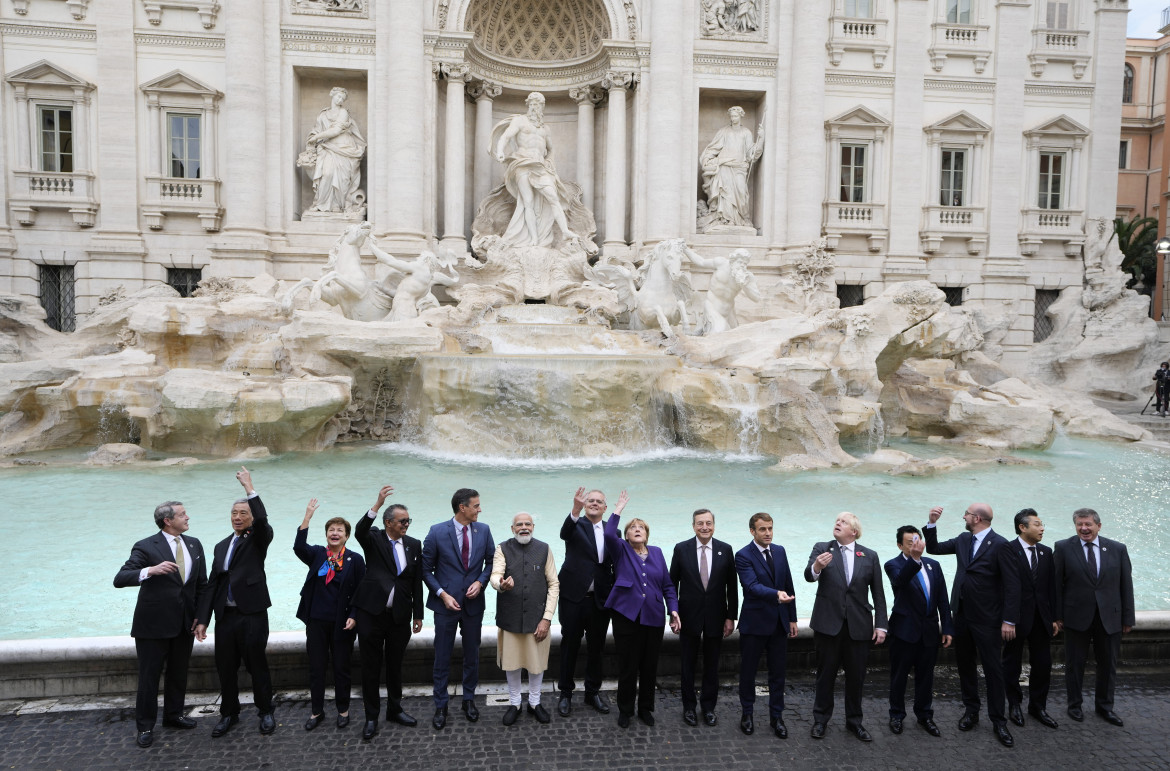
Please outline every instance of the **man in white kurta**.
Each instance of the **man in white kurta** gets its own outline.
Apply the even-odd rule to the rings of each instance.
[[[519,718],[521,703],[521,669],[527,669],[529,673],[528,711],[541,723],[550,723],[550,715],[540,703],[543,674],[548,664],[550,645],[549,630],[559,597],[559,582],[551,550],[546,543],[533,539],[534,522],[530,514],[522,511],[514,517],[512,525],[513,538],[499,544],[496,548],[490,582],[497,591],[496,621],[498,629],[497,664],[506,674],[509,690],[509,707],[503,718],[504,725],[511,726]]]

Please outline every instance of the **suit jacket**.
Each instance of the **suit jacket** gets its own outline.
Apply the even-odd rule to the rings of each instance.
[[[1065,626],[1075,631],[1085,631],[1090,628],[1095,612],[1100,614],[1102,625],[1107,634],[1119,634],[1124,626],[1132,627],[1136,624],[1131,562],[1125,544],[1098,536],[1099,576],[1095,579],[1091,576],[1080,537],[1074,536],[1055,543],[1054,553],[1058,616]]]
[[[325,580],[317,575],[327,558],[328,548],[320,545],[308,545],[307,540],[308,528],[298,528],[294,541],[294,554],[309,567],[300,595],[300,601],[297,612],[297,618],[307,624],[311,617],[315,582]],[[338,604],[335,622],[338,627],[343,627],[347,618],[356,618],[356,607],[352,603],[353,595],[365,572],[365,563],[361,555],[347,548],[345,552],[343,569],[339,572],[335,572],[333,581],[339,582]]]
[[[973,561],[970,556],[974,535],[966,531],[945,542],[938,542],[937,527],[927,527],[923,529],[927,553],[932,555],[951,554],[956,555],[957,569],[952,589],[951,606],[955,618],[962,616],[968,623],[999,627],[1003,620],[1003,585],[998,552],[1007,542],[990,528]]]
[[[1036,544],[1038,571],[1037,577],[1033,579],[1029,556],[1018,538],[1014,538],[998,551],[1004,588],[1003,620],[1016,625],[1017,636],[1027,636],[1031,631],[1035,616],[1039,614],[1048,636],[1052,637],[1052,623],[1057,618],[1055,564],[1052,549],[1042,544]]]
[[[876,553],[859,543],[852,544],[854,559],[851,580],[846,584],[844,560],[835,540],[814,544],[804,574],[806,581],[818,583],[810,625],[813,630],[822,634],[838,635],[847,619],[850,638],[859,641],[873,639],[873,628],[887,629],[887,614],[880,562]],[[834,558],[817,579],[813,574],[813,563],[818,556],[831,549],[835,551]]]
[[[452,595],[462,608],[457,614],[474,619],[482,619],[485,608],[485,597],[493,562],[495,547],[489,528],[485,523],[471,522],[471,549],[469,555],[469,568],[465,570],[462,563],[462,545],[453,519],[447,519],[431,527],[423,543],[423,579],[429,589],[427,607],[438,614],[450,614],[438,594],[440,589]],[[467,589],[474,581],[479,581],[483,589],[474,599],[468,599],[465,595]]]
[[[216,544],[209,582],[199,615],[200,620],[206,623],[213,609],[218,614],[226,605],[229,585],[238,610],[242,613],[255,613],[264,611],[272,605],[266,581],[265,562],[268,548],[274,535],[264,506],[258,495],[248,498],[248,504],[253,516],[253,524],[241,534],[233,552],[227,570],[223,566],[235,533]]]
[[[113,583],[116,588],[138,587],[139,591],[133,618],[131,636],[146,639],[166,639],[189,633],[197,619],[205,623],[207,618],[196,613],[207,588],[207,570],[204,552],[198,539],[185,535],[180,535],[193,562],[188,579],[183,581],[178,572],[150,577],[140,584],[139,576],[142,569],[175,560],[167,535],[161,531],[136,543],[129,558],[115,576]]]
[[[937,647],[941,641],[941,635],[954,635],[946,583],[939,562],[923,556],[921,566],[915,561],[900,555],[886,562],[884,567],[894,593],[894,602],[889,618],[889,633],[904,642],[915,643],[920,641],[925,645]],[[929,599],[924,592],[918,577],[924,571],[929,584]]]
[[[771,544],[774,571],[769,571],[765,560],[754,540],[735,554],[735,566],[744,592],[738,627],[741,634],[770,636],[778,632],[778,625],[784,624],[782,631],[787,636],[787,624],[797,622],[795,599],[789,603],[780,604],[777,593],[781,589],[791,596],[795,597],[794,584],[784,548],[776,543]]]
[[[733,551],[729,544],[712,538],[708,545],[708,586],[704,590],[700,576],[696,538],[691,538],[675,545],[670,567],[670,578],[678,593],[678,604],[683,634],[722,636],[723,624],[728,619],[736,620],[738,616],[738,584]]]
[[[597,550],[591,522],[583,515],[574,522],[571,515],[566,518],[559,535],[565,543],[565,559],[558,576],[561,587],[561,598],[580,603],[588,591],[590,584],[594,585],[595,599],[603,607],[613,584],[614,572],[613,558],[608,549],[603,549],[604,557],[602,562],[597,562]]]
[[[382,529],[372,527],[374,519],[363,513],[355,528],[355,536],[365,553],[366,567],[365,573],[354,594],[353,605],[373,615],[385,612],[391,589],[395,592],[394,603],[390,610],[395,623],[400,624],[423,619],[423,590],[422,544],[416,539],[405,535],[402,539],[406,564],[400,573],[389,540]]]
[[[610,515],[604,527],[606,551],[614,556],[615,573],[614,584],[604,605],[629,619],[650,626],[663,626],[666,618],[663,608],[664,601],[668,611],[678,612],[678,598],[662,551],[657,547],[647,545],[648,557],[643,561],[632,548],[619,534],[619,515],[615,513]]]

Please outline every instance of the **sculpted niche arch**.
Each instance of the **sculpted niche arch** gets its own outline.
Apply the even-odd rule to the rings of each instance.
[[[562,9],[572,12],[581,21],[596,20],[603,31],[602,39],[636,40],[639,23],[635,0],[437,0],[436,26],[443,31],[475,31],[470,22],[483,18],[499,17],[511,8],[515,18],[527,21],[539,18],[547,21],[547,14]],[[551,24],[538,24],[537,27],[549,28]]]

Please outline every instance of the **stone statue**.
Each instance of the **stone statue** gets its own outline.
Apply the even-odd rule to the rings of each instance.
[[[544,96],[534,91],[526,98],[527,114],[513,116],[497,124],[493,129],[491,153],[496,160],[506,166],[504,186],[515,200],[515,208],[501,239],[506,245],[552,247],[558,239],[569,242],[580,242],[580,237],[570,229],[567,217],[573,196],[560,179],[553,163],[549,132],[543,121]]]
[[[298,166],[311,170],[315,198],[309,212],[344,213],[362,217],[365,211],[365,194],[360,188],[360,164],[366,148],[366,142],[357,125],[344,105],[348,95],[347,89],[336,87],[330,91],[331,106],[321,111],[307,139],[305,151],[298,158]]]
[[[368,243],[378,261],[388,266],[398,275],[403,275],[393,292],[393,301],[388,321],[400,321],[416,318],[421,311],[439,307],[439,303],[431,291],[434,285],[450,287],[458,283],[460,277],[454,272],[455,259],[448,252],[443,259],[430,251],[425,251],[412,261],[401,260],[381,250],[371,236]],[[443,270],[449,271],[450,275],[443,274]]]
[[[705,222],[698,223],[704,232],[744,232],[756,234],[752,223],[750,195],[748,181],[752,167],[762,154],[764,135],[764,123],[760,124],[757,137],[754,141],[750,129],[740,125],[746,111],[737,106],[728,110],[730,125],[721,128],[702,152],[700,162],[709,213]]]
[[[630,328],[634,330],[658,328],[668,337],[674,334],[672,325],[679,325],[684,333],[690,333],[693,314],[690,306],[694,296],[689,275],[682,268],[684,258],[703,259],[687,247],[683,238],[661,240],[648,255],[643,265],[636,269],[615,262],[600,262],[584,272],[589,282],[616,289],[621,307],[630,314]]]
[[[753,301],[760,302],[762,298],[753,274],[748,270],[749,252],[744,249],[736,249],[727,257],[703,258],[689,248],[686,253],[691,263],[713,270],[707,292],[703,311],[704,317],[703,334],[713,334],[736,328],[738,324],[734,306],[736,298],[741,292]]]
[[[701,12],[703,32],[706,36],[737,35],[759,31],[761,12],[759,0],[703,0]]]

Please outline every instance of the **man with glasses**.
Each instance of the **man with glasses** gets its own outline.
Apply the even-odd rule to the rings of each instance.
[[[379,687],[383,662],[386,668],[387,700],[387,720],[410,728],[418,722],[402,709],[402,662],[411,634],[421,632],[423,617],[421,542],[405,534],[412,520],[405,505],[392,504],[383,515],[384,531],[372,526],[385,500],[393,493],[393,486],[387,485],[380,489],[375,505],[356,524],[355,535],[365,554],[366,573],[354,594],[361,659],[362,692],[366,718],[362,739],[368,742],[377,733],[380,704]]]
[[[939,543],[936,525],[944,510],[941,506],[932,507],[924,532],[927,553],[932,555],[955,554],[957,566],[952,591],[951,607],[954,617],[954,644],[962,697],[965,711],[957,726],[962,731],[972,730],[978,723],[980,705],[978,687],[977,659],[982,664],[986,685],[989,714],[997,740],[1006,747],[1012,747],[1015,741],[1007,728],[1002,664],[1003,622],[1003,582],[999,552],[1008,541],[991,529],[993,510],[987,503],[973,503],[964,512],[965,532],[947,541]]]

